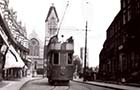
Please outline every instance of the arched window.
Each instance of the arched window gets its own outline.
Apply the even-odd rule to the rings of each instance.
[[[29,50],[30,48],[30,53],[28,53],[32,56],[39,56],[39,49],[40,45],[39,47],[39,41],[37,39],[33,38],[30,40]]]

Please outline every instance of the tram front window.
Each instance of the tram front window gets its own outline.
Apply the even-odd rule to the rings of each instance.
[[[54,53],[54,64],[59,64],[59,54],[58,53]]]
[[[72,64],[72,53],[69,53],[68,56],[68,64]]]

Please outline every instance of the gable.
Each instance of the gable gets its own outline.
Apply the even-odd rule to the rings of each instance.
[[[48,21],[50,21],[53,17],[57,22],[57,17],[54,10],[52,10],[49,17],[48,16]]]
[[[54,6],[51,6],[48,13],[47,17],[45,21],[46,23],[48,21],[50,16],[52,17],[52,16],[56,18],[58,23],[59,20],[56,10]]]

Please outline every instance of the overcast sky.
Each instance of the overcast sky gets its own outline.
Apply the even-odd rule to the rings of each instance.
[[[113,19],[119,11],[120,9],[120,0],[69,0],[69,5],[66,12],[64,19],[62,23],[60,31],[60,35],[63,34],[64,34],[65,37],[72,35],[75,41],[75,54],[79,54],[80,53],[79,49],[80,47],[84,47],[84,34],[85,36],[83,29],[85,29],[86,21],[87,19],[88,23],[88,42],[89,62],[89,66],[97,66],[99,63],[99,54],[102,48],[102,46],[106,38],[106,31]],[[26,25],[28,36],[34,29],[38,36],[42,41],[44,41],[45,35],[45,20],[47,16],[49,8],[52,4],[53,2],[56,9],[57,13],[60,20],[61,21],[63,14],[67,4],[68,0],[9,0],[10,2],[10,7],[13,7],[14,10],[17,11],[17,18],[22,21],[23,25]],[[88,3],[88,4],[86,3],[87,1]]]

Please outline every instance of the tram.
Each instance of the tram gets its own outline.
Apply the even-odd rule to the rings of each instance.
[[[73,59],[74,47],[74,43],[72,37],[71,37],[64,42],[60,42],[59,43],[58,38],[59,37],[55,36],[51,38],[47,46],[47,76],[49,84],[64,83],[69,83],[69,81],[73,79],[74,68]]]

